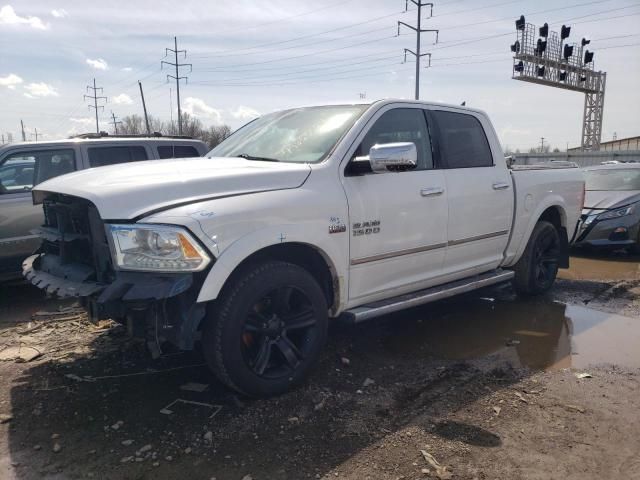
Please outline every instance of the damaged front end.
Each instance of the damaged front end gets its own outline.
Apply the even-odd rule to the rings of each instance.
[[[122,251],[110,236],[114,226],[103,223],[95,206],[87,200],[67,195],[47,193],[42,202],[45,215],[44,225],[36,232],[43,238],[39,252],[23,261],[23,275],[33,284],[51,294],[61,297],[78,297],[88,312],[91,321],[110,318],[125,325],[132,336],[145,338],[153,356],[159,355],[164,341],[185,350],[192,349],[197,338],[199,324],[205,313],[205,305],[196,303],[198,290],[208,271],[208,260],[198,271],[174,272],[160,270],[134,271],[135,267],[128,267],[125,261],[140,261],[144,256],[138,252]],[[124,231],[135,239],[137,224],[119,225],[118,235]]]

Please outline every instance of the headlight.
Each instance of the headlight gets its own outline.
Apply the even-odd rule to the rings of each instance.
[[[597,216],[597,220],[603,220],[614,219],[622,217],[631,214],[634,210],[634,205],[628,206],[609,211],[603,213]]]
[[[200,271],[209,264],[210,258],[206,253],[186,230],[179,227],[145,224],[134,224],[130,225],[106,225],[106,227],[117,268],[124,270],[176,272]]]

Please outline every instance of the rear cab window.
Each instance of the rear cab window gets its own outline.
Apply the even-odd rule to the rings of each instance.
[[[198,152],[195,147],[188,145],[162,145],[157,147],[159,159],[178,158],[199,157],[201,156]]]
[[[492,153],[483,126],[475,116],[462,113],[434,110],[430,110],[429,114],[435,121],[438,131],[440,156],[443,164],[443,168],[465,168],[490,167],[494,165]]]
[[[141,146],[92,146],[87,149],[90,168],[124,163],[147,160],[148,156],[145,147]]]
[[[47,149],[16,152],[8,155],[0,161],[0,194],[6,194],[30,191],[33,186],[52,178],[75,171],[75,153],[73,149]]]

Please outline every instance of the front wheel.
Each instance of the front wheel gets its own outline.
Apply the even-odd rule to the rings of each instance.
[[[233,278],[206,319],[203,331],[203,350],[209,365],[219,379],[229,387],[245,395],[256,397],[270,396],[283,393],[304,378],[320,355],[326,340],[328,323],[328,307],[323,291],[310,273],[298,266],[283,262],[270,261],[250,267]]]
[[[561,252],[561,245],[559,233],[552,223],[545,221],[539,221],[535,226],[522,256],[514,267],[515,275],[513,282],[516,292],[525,295],[537,295],[545,292],[550,289],[554,282],[558,271]]]

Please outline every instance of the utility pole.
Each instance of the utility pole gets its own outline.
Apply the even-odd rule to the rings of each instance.
[[[118,134],[117,126],[118,124],[122,124],[122,121],[117,121],[116,118],[117,118],[113,112],[111,110],[112,121],[108,123],[113,124],[115,136],[116,135]]]
[[[173,89],[169,88],[170,98],[170,120],[172,126],[173,124],[173,115],[172,98],[172,90]]]
[[[23,142],[26,141],[25,131],[24,128],[24,124],[21,118],[20,122],[21,124],[21,128],[22,138]]]
[[[422,7],[429,6],[430,8],[430,18],[432,17],[433,7],[433,3],[424,3],[420,0],[406,0],[405,8],[405,12],[407,11],[409,1],[410,1],[417,6],[417,26],[415,27],[404,22],[398,21],[398,36],[400,33],[401,24],[415,32],[416,32],[416,50],[414,51],[406,48],[404,49],[405,61],[406,63],[406,54],[410,53],[415,56],[416,62],[415,85],[415,99],[419,100],[420,65],[420,58],[429,55],[429,67],[431,62],[431,53],[421,53],[421,33],[430,32],[436,32],[436,44],[438,41],[439,30],[429,29],[422,29],[421,26]]]
[[[146,126],[147,134],[149,136],[151,135],[149,121],[143,91],[142,85],[140,81],[138,81],[141,96],[144,114]]]
[[[181,111],[180,98],[179,81],[183,79],[188,82],[188,77],[185,76],[181,77],[179,73],[179,68],[187,66],[190,68],[190,73],[192,70],[192,64],[188,64],[186,63],[182,64],[178,62],[178,54],[183,53],[185,59],[187,54],[187,50],[178,50],[177,41],[177,37],[174,37],[174,49],[168,48],[165,49],[165,58],[171,51],[175,57],[175,62],[161,61],[161,69],[164,64],[175,67],[175,76],[167,74],[167,81],[171,78],[176,80],[176,90],[178,113],[178,129],[179,135],[182,135],[182,124]]]
[[[30,134],[34,136],[35,136],[35,142],[39,141],[38,140],[38,135],[37,128],[34,127],[34,134]]]
[[[96,127],[96,132],[98,135],[100,134],[98,117],[98,111],[101,107],[104,111],[104,106],[98,104],[98,99],[103,99],[107,102],[107,97],[103,96],[97,96],[97,91],[99,90],[103,92],[103,87],[96,87],[96,82],[94,77],[93,82],[93,86],[86,86],[87,91],[92,90],[94,95],[84,95],[82,99],[93,99],[94,103],[93,105],[88,105],[89,109],[94,107],[95,111]]]
[[[540,153],[543,153],[544,151],[544,137],[541,137],[541,142]]]

